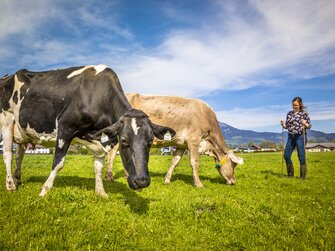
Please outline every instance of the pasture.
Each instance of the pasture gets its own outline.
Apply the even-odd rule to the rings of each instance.
[[[0,250],[335,250],[335,153],[307,153],[308,172],[306,180],[299,180],[298,161],[294,152],[293,159],[295,166],[295,178],[284,177],[281,173],[281,153],[261,153],[257,154],[240,154],[244,159],[246,164],[237,166],[235,172],[238,183],[234,186],[225,185],[215,168],[212,158],[201,156],[199,175],[206,188],[200,189],[194,187],[188,156],[184,157],[175,171],[170,185],[164,185],[163,180],[172,156],[150,156],[149,168],[151,177],[151,185],[140,193],[130,190],[123,176],[123,169],[118,156],[114,167],[115,183],[104,183],[109,199],[96,196],[94,192],[94,180],[93,157],[84,155],[68,155],[64,168],[55,180],[54,188],[43,199],[38,196],[41,187],[50,173],[52,156],[26,156],[23,163],[22,174],[23,185],[14,193],[7,192],[5,186],[5,168],[2,160],[0,166]]]

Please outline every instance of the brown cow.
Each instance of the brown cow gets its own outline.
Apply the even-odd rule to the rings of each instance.
[[[216,168],[228,184],[235,184],[234,169],[237,164],[243,164],[243,159],[236,156],[232,151],[228,149],[224,141],[224,137],[218,123],[215,113],[210,106],[198,99],[194,99],[171,96],[148,96],[137,94],[125,94],[133,108],[140,109],[144,111],[154,123],[167,125],[175,130],[176,134],[171,141],[155,139],[151,147],[177,146],[170,168],[165,177],[165,184],[170,183],[171,178],[174,168],[178,165],[185,150],[189,149],[190,161],[193,171],[194,185],[198,187],[203,187],[198,174],[199,160],[199,154],[205,154],[214,157],[216,163]],[[118,148],[116,145],[109,153],[108,159],[107,180],[109,181],[113,180],[112,168],[114,159]]]

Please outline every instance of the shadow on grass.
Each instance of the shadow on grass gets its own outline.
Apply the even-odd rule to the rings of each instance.
[[[270,175],[272,175],[280,178],[285,177],[285,174],[278,173],[273,171],[274,170],[263,170],[265,171],[261,171],[260,173]]]
[[[138,192],[132,190],[125,184],[121,183],[117,181],[110,183],[104,181],[104,187],[107,194],[121,194],[124,198],[124,202],[129,205],[132,212],[139,214],[145,214],[148,210],[148,205],[150,201],[149,199],[141,197]],[[95,178],[88,178],[76,176],[58,176],[54,183],[54,187],[78,187],[87,190],[93,190],[94,192],[95,186]],[[32,176],[25,182],[30,183],[37,183],[44,184],[48,177],[46,176]]]
[[[180,174],[173,174],[171,179],[171,183],[172,183],[177,180],[183,181],[186,184],[188,184],[192,186],[194,185],[193,177],[191,171],[190,175]],[[209,181],[212,183],[222,184],[225,185],[226,183],[226,181],[218,174],[217,173],[217,177],[213,178],[212,177],[204,176],[200,175],[199,177],[201,181]],[[154,172],[150,172],[150,175],[153,177],[161,177],[163,183],[164,181],[165,173]]]
[[[177,173],[172,175],[171,182],[178,180],[182,181],[186,184],[193,186],[194,184],[192,173],[192,169],[190,169],[190,173],[189,175],[185,174],[181,174]],[[225,185],[226,183],[225,179],[216,171],[217,175],[217,177],[213,178],[206,176],[204,176],[200,175],[199,177],[201,181],[205,181],[203,180],[209,181],[212,183],[221,184]],[[164,183],[164,177],[165,177],[167,170],[166,171],[166,172],[159,172],[149,171],[151,177],[157,177],[161,178],[161,182]],[[125,176],[124,170],[118,170],[117,172],[113,173],[114,180],[116,180],[120,178],[122,178],[126,179]]]

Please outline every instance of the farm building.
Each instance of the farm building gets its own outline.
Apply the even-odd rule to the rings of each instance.
[[[270,152],[277,151],[277,149],[276,148],[268,147],[262,147],[258,145],[254,144],[253,144],[249,146],[244,145],[240,146],[239,147],[234,149],[235,152],[254,153],[252,152]]]
[[[330,151],[334,151],[335,147],[335,143],[307,143],[306,148],[307,151],[310,152],[319,152]]]
[[[44,146],[39,145],[31,146],[33,145],[28,145],[28,147],[26,149],[25,153],[28,154],[48,154],[50,153],[50,149],[48,148],[42,147]]]

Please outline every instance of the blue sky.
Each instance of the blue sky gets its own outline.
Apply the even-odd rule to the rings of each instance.
[[[249,129],[257,131],[281,131],[279,122],[291,108],[291,99],[296,96],[301,96],[308,107],[314,130],[335,133],[335,0],[303,0],[299,1],[285,0],[252,0],[248,1],[202,0],[185,1],[113,0],[104,1],[82,0],[0,0],[0,75],[13,73],[22,68],[37,71],[92,64],[107,64],[116,71],[126,92],[137,92],[146,94],[173,95],[203,99],[215,110],[219,120],[241,129]]]

